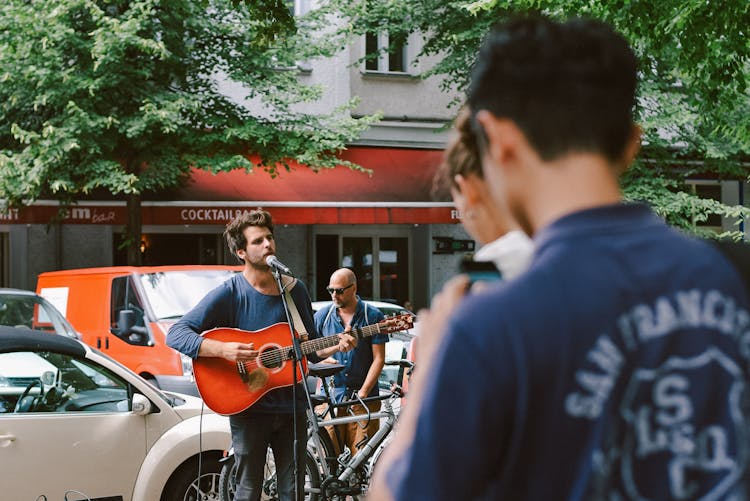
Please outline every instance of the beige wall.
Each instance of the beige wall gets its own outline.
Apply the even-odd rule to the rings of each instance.
[[[455,110],[449,109],[450,100],[458,94],[449,95],[439,88],[440,79],[434,77],[423,79],[415,75],[429,68],[435,62],[435,58],[424,60],[416,67],[411,67],[410,71],[413,75],[366,73],[362,64],[357,62],[364,54],[364,41],[360,39],[351,45],[349,50],[350,60],[349,72],[351,95],[360,97],[361,102],[355,113],[362,114],[382,113],[386,119],[403,118],[418,121],[448,120],[455,115]],[[420,47],[419,37],[411,36],[409,44],[409,56],[413,59]]]

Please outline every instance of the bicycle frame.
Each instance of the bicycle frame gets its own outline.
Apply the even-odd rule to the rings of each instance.
[[[394,408],[394,402],[405,394],[396,383],[389,393],[363,399],[358,396],[354,399],[339,403],[334,402],[326,385],[326,376],[316,373],[311,368],[309,376],[319,378],[324,382],[325,397],[321,395],[311,396],[312,390],[306,386],[305,391],[308,401],[308,430],[307,452],[306,469],[314,468],[314,472],[310,471],[310,484],[305,485],[305,493],[315,500],[344,497],[350,495],[355,496],[366,493],[368,486],[372,467],[385,446],[397,419],[397,412]],[[353,423],[360,423],[376,419],[380,420],[380,427],[376,433],[360,446],[356,454],[352,455],[330,451],[331,447],[322,443],[321,436],[332,445],[324,427]],[[225,500],[231,495],[234,463],[231,449],[224,461],[220,481],[220,499]],[[334,409],[350,407],[359,404],[368,411],[364,414],[334,417]],[[371,413],[366,404],[375,401],[382,402],[381,410]],[[386,362],[391,365],[399,364],[409,368],[414,364],[405,360]],[[326,411],[319,415],[315,411],[315,405],[327,404]],[[267,485],[276,480],[271,477],[264,479],[264,493]],[[373,461],[369,468],[361,469],[368,461]],[[331,368],[326,368],[327,373],[331,374]],[[325,419],[329,412],[332,417]]]
[[[352,473],[368,459],[373,456],[378,447],[394,427],[396,419],[392,404],[392,400],[400,396],[396,393],[390,393],[382,396],[353,400],[340,404],[330,404],[337,408],[360,404],[367,409],[366,402],[381,401],[384,408],[377,412],[351,416],[337,417],[326,419],[321,419],[316,415],[310,417],[309,436],[318,452],[325,451],[318,435],[319,430],[324,427],[372,420],[376,419],[381,420],[380,427],[376,433],[344,464],[345,468],[336,478],[341,481],[348,480]],[[332,474],[326,461],[321,461],[321,468],[324,478],[328,478]]]

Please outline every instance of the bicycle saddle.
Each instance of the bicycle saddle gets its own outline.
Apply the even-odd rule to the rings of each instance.
[[[308,363],[308,372],[310,376],[319,377],[323,378],[331,376],[339,372],[345,368],[345,366],[340,364],[318,363]]]

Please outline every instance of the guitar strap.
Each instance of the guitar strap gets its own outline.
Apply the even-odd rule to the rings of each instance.
[[[295,329],[298,334],[299,338],[303,341],[307,341],[309,336],[306,330],[304,323],[301,318],[295,304],[294,300],[291,295],[289,289],[285,289],[284,295],[286,296],[287,302]]]

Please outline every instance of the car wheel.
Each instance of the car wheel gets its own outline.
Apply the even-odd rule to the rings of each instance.
[[[200,465],[201,471],[198,478],[199,463],[197,457],[186,463],[176,472],[172,476],[167,484],[161,497],[161,501],[185,501],[220,500],[219,480],[222,463],[220,463],[218,454],[204,455]]]
[[[142,375],[147,382],[157,389],[161,389],[161,388],[157,380],[153,376],[147,375],[146,376]]]

